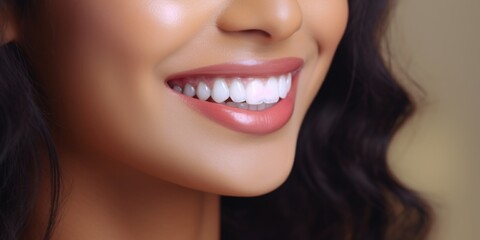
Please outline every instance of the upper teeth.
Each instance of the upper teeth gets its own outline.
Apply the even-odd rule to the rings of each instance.
[[[229,98],[232,102],[239,103],[245,103],[252,105],[273,104],[286,97],[291,88],[292,80],[292,74],[288,73],[280,76],[274,76],[266,78],[254,78],[256,77],[244,78],[237,77],[229,78],[218,77],[211,80],[202,77],[191,79],[184,81],[172,81],[171,85],[174,90],[190,97],[197,97],[198,99],[206,101],[210,98],[217,103],[225,103]]]

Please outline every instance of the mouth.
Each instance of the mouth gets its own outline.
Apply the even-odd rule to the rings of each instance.
[[[166,82],[168,87],[179,96],[190,107],[212,120],[232,130],[253,134],[265,134],[273,132],[284,126],[291,117],[293,110],[297,80],[303,65],[303,59],[293,57],[268,61],[249,61],[231,64],[226,64],[210,66],[175,74],[167,78]]]

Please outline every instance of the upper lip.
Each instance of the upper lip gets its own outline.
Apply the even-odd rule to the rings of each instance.
[[[248,60],[237,62],[214,65],[199,68],[185,71],[171,75],[165,80],[169,81],[170,80],[186,78],[194,76],[202,76],[207,77],[211,76],[234,77],[266,77],[280,75],[297,71],[302,67],[304,62],[303,59],[296,57],[285,58],[270,60]]]

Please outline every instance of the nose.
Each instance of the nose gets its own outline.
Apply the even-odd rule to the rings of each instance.
[[[260,35],[270,40],[279,41],[286,39],[293,35],[302,26],[302,12],[297,0],[232,0],[221,13],[217,19],[217,27],[222,31],[228,33],[239,33]]]

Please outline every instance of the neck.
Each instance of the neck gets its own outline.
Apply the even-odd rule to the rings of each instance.
[[[162,181],[156,178],[126,171],[119,169],[107,169],[99,167],[85,166],[85,159],[77,159],[67,156],[60,156],[62,165],[62,200],[60,204],[59,217],[53,235],[52,240],[60,239],[64,240],[75,239],[97,239],[108,240],[137,239],[141,240],[156,239],[171,239],[188,240],[219,239],[219,196],[190,189]],[[44,230],[43,226],[49,210],[49,191],[40,191],[46,194],[41,194],[31,223],[27,228],[25,239],[38,239]]]

